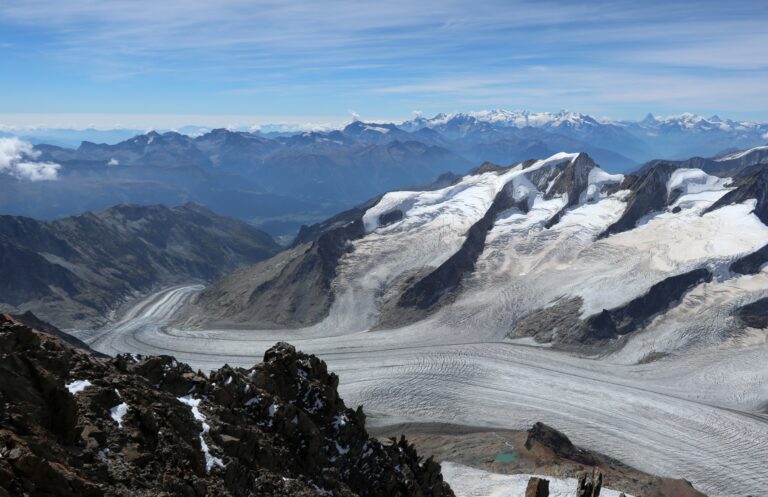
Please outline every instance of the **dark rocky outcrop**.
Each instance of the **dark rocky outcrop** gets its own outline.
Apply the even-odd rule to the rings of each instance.
[[[19,315],[11,315],[12,318],[26,326],[41,331],[58,338],[75,348],[88,352],[96,356],[103,357],[107,357],[106,355],[90,348],[86,343],[72,335],[64,332],[37,317],[30,311]]]
[[[420,458],[413,447],[402,438],[383,443],[367,435],[363,408],[348,409],[337,392],[338,379],[319,358],[298,352],[289,344],[279,343],[265,353],[264,362],[246,370],[226,366],[206,376],[169,357],[140,357],[123,355],[109,360],[72,347],[48,333],[34,330],[5,315],[0,318],[0,496],[65,496],[198,497],[209,496],[298,497],[323,496],[350,497],[453,497],[452,491],[442,479],[439,463]]]
[[[577,447],[561,432],[541,422],[537,422],[528,430],[525,445],[526,449],[531,450],[535,444],[539,444],[549,449],[558,457],[577,462],[586,465],[596,465],[598,462],[595,456],[591,453]]]
[[[510,333],[510,337],[532,337],[540,343],[559,342],[563,338],[579,332],[581,323],[580,316],[583,300],[579,296],[569,298],[563,298],[541,309],[537,309],[522,317],[518,320]]]
[[[21,313],[29,310],[61,326],[101,324],[108,312],[127,299],[162,286],[185,283],[192,280],[210,281],[244,265],[265,259],[277,253],[280,248],[269,235],[243,222],[223,217],[194,204],[187,204],[179,207],[120,205],[103,212],[89,213],[53,221],[40,221],[24,217],[0,216],[0,309]]]
[[[745,171],[743,176],[736,178],[733,185],[735,189],[727,193],[708,208],[705,213],[710,212],[725,206],[734,204],[738,204],[753,199],[757,201],[753,212],[764,224],[768,224],[768,168],[760,166],[756,166]]]
[[[646,327],[658,315],[677,305],[686,293],[699,284],[711,281],[713,276],[709,269],[700,268],[685,273],[666,278],[650,287],[647,292],[623,305],[597,313],[582,320],[579,316],[581,311],[582,302],[581,298],[564,298],[547,307],[535,310],[520,319],[509,333],[510,337],[521,337],[530,336],[543,343],[551,342],[567,349],[590,349],[594,352],[605,352],[604,346],[611,341]]]
[[[667,278],[655,284],[643,295],[634,299],[622,306],[601,312],[586,319],[584,323],[583,341],[588,342],[610,339],[630,333],[645,326],[658,314],[676,305],[684,295],[692,288],[703,282],[710,282],[713,275],[707,268],[700,268],[685,273]]]
[[[339,213],[321,222],[310,225],[302,225],[290,247],[295,247],[316,241],[322,234],[344,227],[350,223],[361,220],[366,211],[377,204],[381,197],[378,197],[355,207]]]
[[[378,221],[380,226],[386,226],[402,220],[404,215],[402,211],[398,209],[394,209],[396,210],[389,211],[379,216]]]
[[[646,170],[641,174],[627,176],[617,188],[619,190],[627,190],[631,192],[626,199],[626,209],[620,218],[606,229],[598,238],[602,238],[634,229],[641,219],[655,212],[663,211],[669,204],[670,200],[667,190],[667,183],[677,166],[667,162],[659,162]]]
[[[540,478],[533,477],[529,479],[526,490],[525,497],[549,497],[549,480],[544,479]]]
[[[601,472],[594,469],[591,474],[586,473],[586,472],[579,475],[577,486],[576,497],[599,497],[602,489],[603,481],[603,476]]]
[[[738,308],[734,312],[735,317],[746,326],[763,329],[768,328],[768,296],[751,303]]]
[[[588,155],[582,153],[578,155],[576,159],[570,162],[564,170],[559,174],[546,192],[545,198],[552,198],[559,195],[567,195],[567,200],[566,205],[545,224],[545,228],[550,228],[556,224],[568,210],[576,206],[584,200],[584,195],[587,189],[589,176],[590,172],[597,166]]]
[[[755,274],[759,273],[761,268],[768,260],[768,245],[766,245],[754,252],[744,256],[736,260],[730,265],[729,269],[734,272],[741,274]]]

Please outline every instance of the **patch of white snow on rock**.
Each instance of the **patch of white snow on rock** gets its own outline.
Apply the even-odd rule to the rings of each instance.
[[[122,428],[123,418],[128,413],[129,406],[124,402],[110,409],[110,414],[111,418],[117,423],[119,428]]]
[[[77,380],[70,383],[65,384],[65,388],[71,393],[69,394],[75,395],[83,391],[88,387],[92,386],[92,383],[88,380]]]
[[[202,428],[199,436],[201,447],[206,463],[206,471],[210,472],[214,465],[223,468],[224,466],[223,461],[219,458],[212,455],[210,449],[205,440],[204,435],[209,432],[210,427],[206,422],[205,417],[199,410],[200,399],[195,399],[190,395],[182,397],[178,397],[177,400],[186,405],[189,406],[195,419],[201,422]]]

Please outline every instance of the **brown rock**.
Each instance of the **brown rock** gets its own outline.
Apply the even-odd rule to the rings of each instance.
[[[579,475],[577,487],[576,497],[599,497],[602,488],[603,476],[601,472],[594,469],[590,475],[585,472]]]
[[[0,364],[0,400],[6,408],[0,421],[0,497],[23,495],[95,497],[105,495],[117,497],[186,496],[318,497],[332,492],[337,497],[453,497],[453,493],[442,477],[440,465],[430,458],[424,461],[404,438],[387,445],[367,434],[363,410],[348,409],[337,393],[338,379],[319,358],[299,352],[289,345],[280,343],[266,352],[265,361],[248,370],[226,366],[207,377],[170,357],[134,357],[102,358],[74,348],[57,337],[0,317],[0,349],[5,358]],[[129,405],[121,427],[110,418],[110,409],[122,402]],[[72,395],[63,386],[75,380],[90,380],[91,387]],[[196,408],[208,426],[204,435],[200,416],[194,416],[187,397],[196,400]],[[205,450],[222,464],[206,465]]]
[[[529,481],[526,490],[525,497],[549,497],[549,480],[532,477]]]

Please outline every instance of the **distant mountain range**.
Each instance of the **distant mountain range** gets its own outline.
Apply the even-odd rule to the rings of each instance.
[[[0,171],[0,186],[6,193],[0,200],[0,212],[48,219],[110,207],[117,203],[163,204],[174,205],[192,200],[223,214],[246,220],[287,242],[303,224],[312,224],[390,190],[427,185],[443,173],[464,174],[474,165],[487,161],[506,165],[532,158],[544,158],[563,150],[586,152],[608,172],[627,172],[652,159],[682,159],[694,156],[713,156],[768,143],[768,124],[730,121],[714,116],[708,119],[690,114],[661,118],[649,115],[640,122],[607,121],[574,112],[538,113],[493,110],[415,118],[398,124],[354,122],[339,130],[292,133],[264,133],[247,131],[187,129],[190,135],[174,132],[140,134],[114,144],[83,141],[76,149],[36,142],[37,162],[59,164],[56,181],[24,181]],[[126,129],[97,135],[107,141],[122,135]]]
[[[301,224],[311,224],[388,190],[430,182],[447,171],[464,172],[471,166],[470,161],[435,142],[418,138],[430,132],[411,133],[391,128],[352,123],[343,130],[324,133],[310,132],[287,136],[266,137],[258,133],[236,132],[220,129],[195,137],[173,132],[144,134],[113,145],[84,142],[76,149],[45,145],[36,145],[37,162],[60,164],[57,181],[24,181],[0,172],[0,187],[7,193],[0,198],[0,212],[46,219],[106,208],[117,203],[162,204],[171,205],[192,201],[205,205],[219,213],[248,221],[276,235],[288,233],[292,236]]]
[[[468,138],[490,143],[506,133],[524,139],[540,139],[549,144],[557,144],[557,138],[575,140],[600,149],[597,154],[588,148],[579,149],[589,153],[609,171],[627,171],[627,163],[622,161],[622,157],[638,164],[654,159],[682,159],[694,156],[713,156],[729,149],[741,149],[753,147],[768,142],[768,123],[758,123],[725,119],[715,116],[708,118],[689,113],[659,118],[649,113],[642,121],[615,121],[598,119],[588,115],[567,111],[555,113],[533,113],[524,111],[496,110],[436,115],[432,118],[418,118],[402,123],[401,128],[413,131],[428,128],[456,138]],[[608,151],[618,155],[612,158],[600,156]]]

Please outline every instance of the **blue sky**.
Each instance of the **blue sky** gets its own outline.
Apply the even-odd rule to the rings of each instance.
[[[664,115],[688,111],[768,122],[768,1],[694,1],[528,2],[522,1],[371,1],[119,0],[0,0],[0,124],[159,127],[189,124],[218,125],[276,122],[341,123],[354,115],[373,120],[401,120],[417,111],[429,115],[439,112],[500,108],[554,111],[565,108],[598,116],[639,119],[648,111]]]

